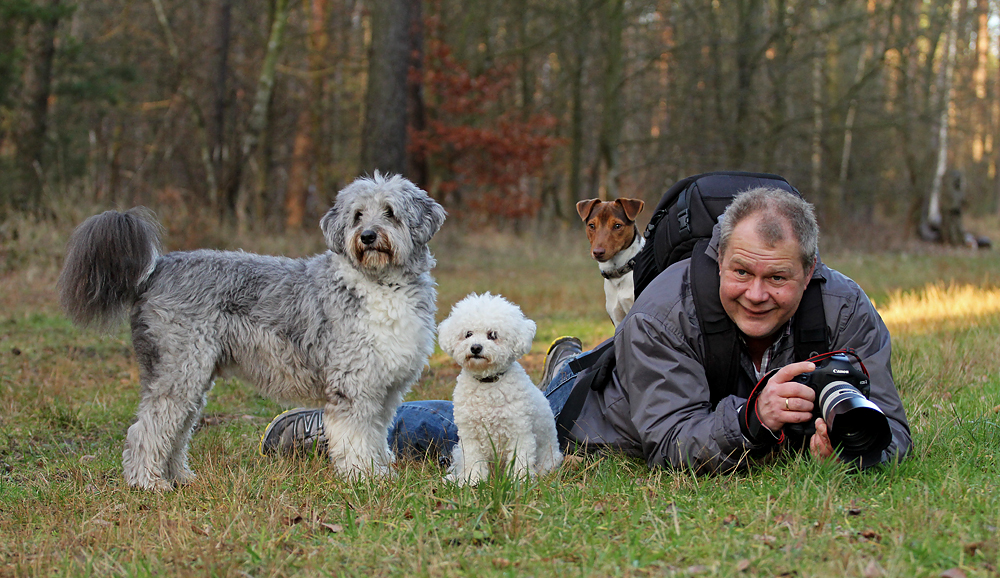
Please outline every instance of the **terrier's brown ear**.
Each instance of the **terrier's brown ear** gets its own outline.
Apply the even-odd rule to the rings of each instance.
[[[576,205],[576,209],[579,215],[584,222],[587,221],[594,206],[601,201],[598,199],[587,199],[579,201]]]
[[[621,205],[626,215],[630,221],[635,221],[637,216],[642,210],[644,206],[644,202],[638,199],[624,198],[619,198],[614,201]]]

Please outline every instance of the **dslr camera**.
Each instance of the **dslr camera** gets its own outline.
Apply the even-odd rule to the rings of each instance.
[[[832,352],[809,359],[817,365],[814,371],[798,375],[792,380],[808,386],[817,394],[813,410],[814,418],[822,417],[826,422],[830,439],[840,458],[845,461],[853,461],[863,456],[883,451],[891,442],[892,438],[887,419],[882,411],[868,399],[870,392],[870,384],[867,371],[857,370],[848,357],[848,353],[857,357],[853,352]],[[806,424],[787,424],[798,435],[806,434]]]

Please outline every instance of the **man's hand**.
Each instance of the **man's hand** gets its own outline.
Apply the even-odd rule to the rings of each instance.
[[[825,421],[821,418],[817,418],[815,422],[815,432],[811,438],[810,443],[810,452],[813,457],[818,460],[825,460],[834,456],[834,449],[828,434],[828,429]]]
[[[816,365],[808,361],[790,364],[779,369],[768,381],[757,400],[756,406],[757,416],[762,424],[773,432],[777,432],[787,423],[802,423],[811,419],[816,394],[809,386],[789,380],[803,373],[812,372]]]

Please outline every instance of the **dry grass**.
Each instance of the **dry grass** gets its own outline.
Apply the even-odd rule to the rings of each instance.
[[[918,291],[898,291],[890,295],[885,305],[878,308],[881,316],[893,334],[904,333],[925,333],[947,326],[951,327],[964,326],[975,326],[980,319],[1000,315],[1000,288],[986,288],[969,285],[961,285],[934,283]]]

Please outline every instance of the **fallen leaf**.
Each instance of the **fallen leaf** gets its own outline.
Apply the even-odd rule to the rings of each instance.
[[[193,531],[198,534],[205,536],[209,536],[209,533],[207,529],[199,527],[193,524],[191,526],[192,531]]]
[[[860,533],[862,537],[870,541],[880,542],[881,536],[876,532],[870,529],[866,529]]]
[[[861,514],[863,509],[859,508],[849,508],[847,512],[849,516],[857,516]]]
[[[723,520],[723,525],[729,526],[740,527],[740,522],[738,516],[731,514],[726,516]]]
[[[511,563],[508,559],[504,558],[494,558],[492,561],[493,566],[498,569],[505,569],[509,567]]]
[[[344,528],[341,524],[333,524],[322,522],[320,525],[332,533],[339,533],[343,532]]]
[[[293,516],[288,516],[283,518],[282,521],[283,524],[288,526],[297,524],[303,521],[302,515],[295,515]]]
[[[875,560],[870,560],[867,565],[863,572],[864,578],[879,578],[883,576],[884,572]]]
[[[751,568],[751,562],[747,559],[741,559],[736,565],[736,570],[739,572],[745,572]]]
[[[958,568],[952,568],[945,571],[940,574],[940,578],[966,578],[965,572]]]

